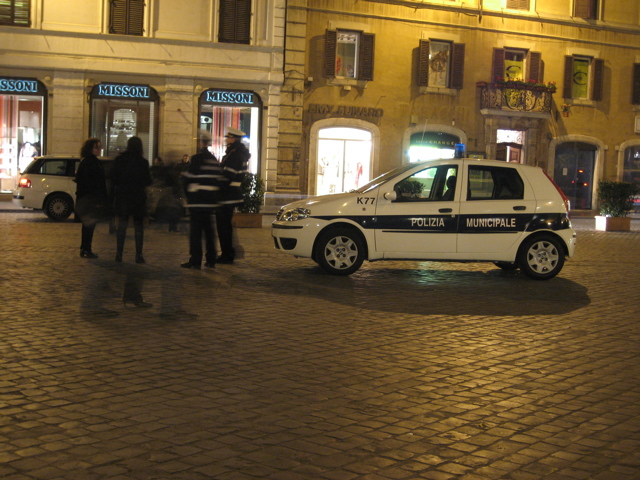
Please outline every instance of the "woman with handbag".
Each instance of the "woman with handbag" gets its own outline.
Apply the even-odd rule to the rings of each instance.
[[[92,240],[96,224],[107,208],[108,196],[104,167],[98,158],[102,150],[101,141],[96,138],[90,138],[84,142],[80,152],[81,160],[74,180],[77,184],[76,197],[76,214],[82,223],[80,257],[85,258],[99,258],[92,250]]]

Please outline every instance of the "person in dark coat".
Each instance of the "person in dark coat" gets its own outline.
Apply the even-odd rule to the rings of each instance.
[[[212,216],[215,210],[219,205],[220,183],[222,178],[220,165],[216,158],[208,149],[208,141],[202,139],[199,152],[191,158],[187,171],[182,173],[183,182],[190,214],[190,260],[180,265],[184,268],[200,269],[203,257],[202,237],[204,233],[206,261],[204,265],[209,268],[215,268],[216,257],[215,235],[212,220]]]
[[[102,151],[101,141],[96,138],[90,138],[84,142],[80,152],[81,160],[74,180],[77,184],[76,195],[76,213],[82,223],[80,256],[84,258],[99,258],[92,250],[92,240],[97,222],[108,205],[108,194],[104,167],[98,158]]]
[[[235,250],[233,246],[233,237],[232,219],[235,207],[243,203],[243,197],[241,189],[242,178],[247,171],[250,154],[241,140],[246,135],[243,131],[233,128],[228,128],[225,140],[227,145],[225,153],[221,163],[223,177],[221,206],[216,213],[216,221],[221,253],[217,260],[218,263],[233,264],[235,257]]]
[[[146,189],[152,182],[148,160],[143,157],[143,145],[141,139],[135,136],[130,138],[127,143],[127,149],[115,159],[110,177],[114,194],[114,212],[117,217],[117,252],[115,258],[115,262],[121,262],[129,218],[132,217],[135,233],[136,263],[146,263],[143,254],[143,244],[144,236],[143,223],[146,210]]]

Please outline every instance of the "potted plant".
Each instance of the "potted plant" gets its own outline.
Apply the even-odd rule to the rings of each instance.
[[[596,217],[596,229],[604,231],[630,231],[630,218],[627,214],[633,209],[634,197],[640,193],[640,190],[636,184],[627,182],[609,181],[599,181],[597,191],[600,215]]]
[[[233,217],[233,225],[242,228],[258,228],[262,227],[262,214],[260,213],[264,202],[264,180],[255,174],[249,173],[244,175],[241,186],[244,201],[241,205],[237,207],[237,212]]]

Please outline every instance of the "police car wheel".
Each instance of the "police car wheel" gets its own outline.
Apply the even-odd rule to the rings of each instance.
[[[564,265],[564,252],[561,245],[558,240],[548,235],[529,237],[521,245],[518,262],[521,269],[525,274],[534,279],[539,280],[544,280],[549,279],[557,275]]]
[[[361,237],[356,231],[346,228],[336,228],[322,232],[319,237],[316,246],[315,259],[322,269],[331,274],[336,275],[350,275],[359,269],[363,262],[365,257],[365,249],[364,242]]]

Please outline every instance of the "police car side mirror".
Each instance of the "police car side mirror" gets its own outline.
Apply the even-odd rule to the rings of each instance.
[[[397,192],[394,190],[384,193],[383,197],[387,200],[391,201],[395,201],[397,198]]]

